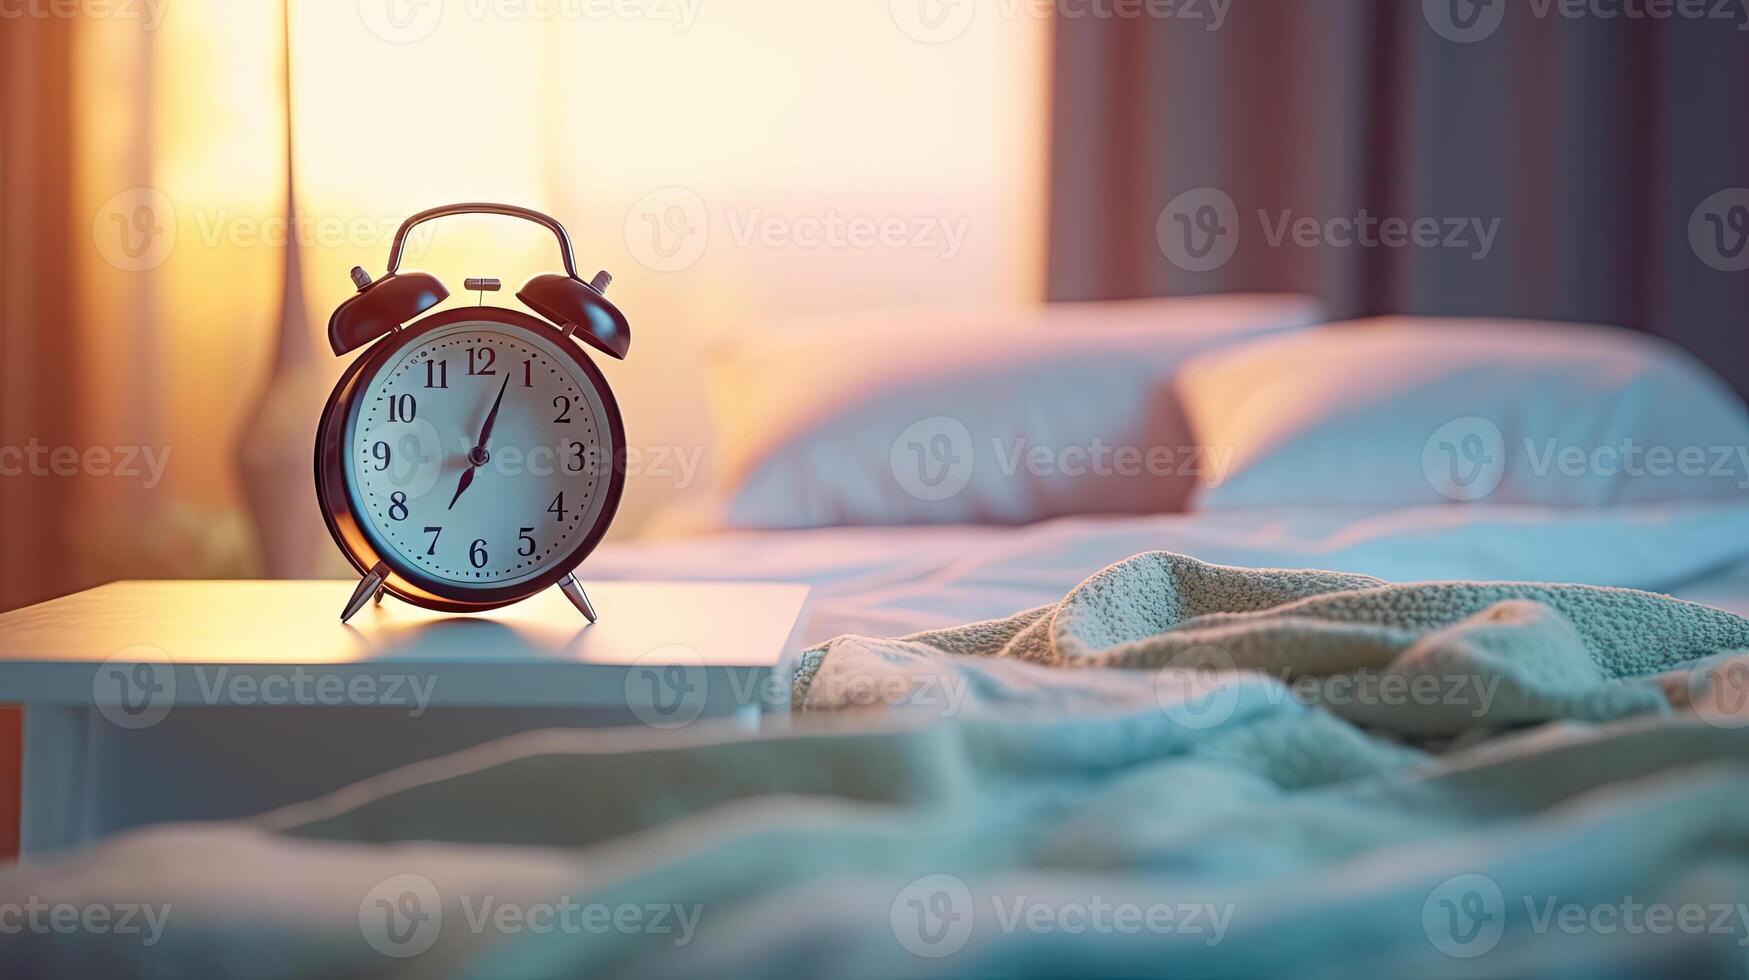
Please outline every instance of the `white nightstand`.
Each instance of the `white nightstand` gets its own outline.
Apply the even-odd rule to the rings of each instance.
[[[557,590],[488,614],[457,616],[430,613],[388,598],[342,625],[334,615],[356,583],[321,581],[207,581],[199,582],[119,582],[0,615],[0,703],[22,703],[25,713],[20,853],[43,852],[150,822],[244,816],[324,793],[386,769],[531,728],[625,724],[679,729],[702,719],[734,718],[753,726],[765,712],[788,711],[788,687],[779,665],[794,652],[805,621],[806,585],[750,583],[590,582],[600,621],[588,626]]]

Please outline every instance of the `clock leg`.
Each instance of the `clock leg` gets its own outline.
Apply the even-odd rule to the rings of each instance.
[[[373,600],[373,604],[380,604],[386,591],[383,586],[380,585],[376,588]]]
[[[558,586],[565,595],[579,610],[590,624],[594,624],[598,617],[596,612],[579,581],[573,573],[558,581]]]
[[[344,609],[340,618],[343,623],[347,621],[362,608],[365,603],[375,594],[380,594],[380,588],[390,571],[387,564],[379,561],[362,579]]]

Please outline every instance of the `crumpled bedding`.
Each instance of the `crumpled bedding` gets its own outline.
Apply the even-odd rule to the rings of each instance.
[[[1219,701],[1219,684],[1205,679],[1238,670],[1260,672],[1293,686],[1302,698],[1369,727],[1403,735],[1456,737],[1475,730],[1562,719],[1601,721],[1667,708],[1671,700],[1655,674],[1715,654],[1749,648],[1749,618],[1639,590],[1580,585],[1496,582],[1388,583],[1374,577],[1340,572],[1225,567],[1165,551],[1137,555],[1094,574],[1059,602],[1000,619],[891,639],[842,636],[803,653],[792,706],[801,711],[850,706],[870,700],[867,680],[888,677],[897,660],[927,665],[948,657],[998,657],[1067,668],[1125,668],[1157,671],[1156,684],[1204,684],[1203,701]]]
[[[837,639],[810,655],[797,679],[803,710],[758,736],[713,724],[676,731],[546,732],[517,737],[397,771],[249,822],[152,828],[0,874],[0,902],[157,902],[170,907],[161,936],[0,934],[0,974],[27,976],[965,976],[1744,975],[1749,966],[1749,660],[1732,653],[1749,635],[1742,617],[1644,592],[1535,584],[1391,585],[1355,574],[1227,569],[1171,554],[1147,554],[1097,573],[1057,603],[1015,616],[893,640]],[[1470,678],[1464,692],[1407,680]],[[1336,691],[1333,677],[1381,679]],[[1490,702],[1468,697],[1492,681]]]

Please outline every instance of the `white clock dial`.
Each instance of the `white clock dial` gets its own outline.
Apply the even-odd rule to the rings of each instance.
[[[571,553],[596,524],[607,501],[615,445],[601,393],[557,340],[503,323],[481,320],[452,323],[423,335],[390,358],[362,384],[346,433],[345,476],[354,509],[378,549],[426,576],[463,587],[500,588],[538,577]]]

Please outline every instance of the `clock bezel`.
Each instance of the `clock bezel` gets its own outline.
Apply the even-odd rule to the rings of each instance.
[[[319,508],[337,546],[360,574],[368,574],[380,561],[391,570],[382,587],[390,594],[423,607],[446,612],[477,612],[512,604],[553,586],[568,575],[595,549],[611,524],[623,493],[626,457],[624,429],[618,406],[604,376],[579,344],[551,325],[518,310],[482,305],[440,311],[385,335],[347,367],[327,400],[320,419],[315,443],[315,478]],[[540,335],[565,354],[594,388],[602,406],[612,446],[612,461],[605,483],[606,498],[595,521],[568,552],[539,576],[509,585],[470,586],[435,578],[400,560],[392,550],[379,550],[352,502],[345,475],[345,434],[357,415],[365,379],[372,378],[392,358],[436,329],[467,321],[483,321]]]

